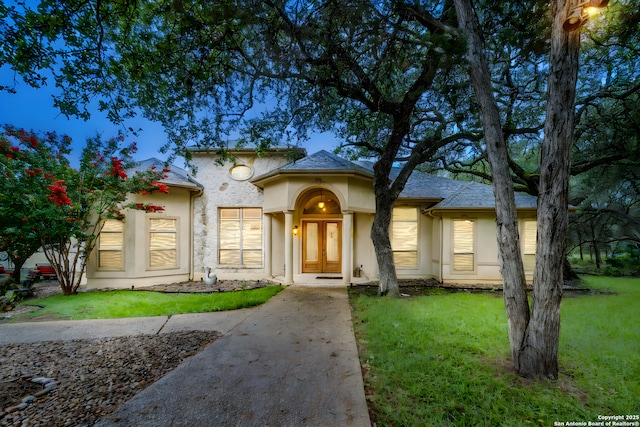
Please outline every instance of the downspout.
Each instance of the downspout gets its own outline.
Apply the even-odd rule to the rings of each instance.
[[[192,191],[190,194],[190,208],[189,231],[190,235],[189,244],[190,261],[189,274],[189,280],[191,281],[195,280],[195,257],[194,248],[195,246],[194,239],[195,241],[194,230],[195,215],[194,198],[202,196],[203,192],[204,192],[203,188],[200,188],[196,191]]]

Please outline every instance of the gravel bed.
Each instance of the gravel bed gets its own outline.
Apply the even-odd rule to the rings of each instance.
[[[58,384],[53,391],[37,398],[24,409],[12,413],[0,412],[0,426],[90,426],[103,416],[116,410],[120,405],[175,368],[183,361],[201,350],[221,336],[216,332],[195,331],[90,340],[50,341],[32,344],[11,344],[0,347],[0,411],[20,403],[26,396],[34,394],[36,388],[23,377],[45,377],[54,379]]]
[[[120,405],[175,368],[184,360],[198,352],[221,336],[218,332],[191,331],[153,335],[147,335],[89,340],[51,341],[29,344],[12,344],[0,346],[0,426],[48,426],[90,426],[102,417],[116,410]],[[8,414],[5,410],[21,403],[24,398],[35,394],[44,387],[27,380],[32,377],[44,377],[52,379],[57,383],[53,391],[38,397],[23,409]],[[166,292],[212,292],[199,283],[178,283],[144,289]],[[42,298],[62,292],[55,281],[36,283],[34,299]],[[220,282],[215,292],[268,285],[266,283],[236,283]],[[14,318],[25,320],[23,315],[38,307],[19,306],[9,312],[0,314],[11,316],[0,321],[7,322]]]

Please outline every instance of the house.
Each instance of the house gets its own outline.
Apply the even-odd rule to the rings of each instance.
[[[176,166],[164,182],[171,188],[169,194],[135,195],[132,201],[165,206],[163,212],[128,211],[124,222],[108,220],[87,268],[87,288],[121,288],[202,279],[205,267],[211,267],[221,279],[274,279],[286,284],[297,283],[316,277],[340,278],[345,285],[357,280],[376,280],[378,269],[370,232],[375,211],[372,163],[352,162],[325,151],[306,156],[303,150],[273,149],[258,157],[254,149],[238,149],[232,152],[236,161],[219,164],[215,151],[192,149],[192,161],[197,170],[196,180]],[[494,199],[491,186],[430,175],[416,171],[412,175],[394,207],[390,234],[398,278],[431,278],[450,283],[495,283],[501,281],[496,244]],[[536,197],[518,194],[516,198],[526,273],[531,281],[535,256],[536,214]],[[139,165],[145,167],[160,161],[152,159]]]

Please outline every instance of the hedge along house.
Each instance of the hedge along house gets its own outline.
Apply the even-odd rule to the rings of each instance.
[[[320,277],[339,279],[344,284],[377,278],[378,269],[370,232],[375,211],[372,164],[368,162],[351,162],[323,150],[291,162],[287,158],[304,156],[304,150],[273,149],[258,157],[252,148],[232,151],[235,161],[219,165],[215,151],[192,149],[192,161],[197,170],[197,183],[183,171],[174,168],[175,180],[163,181],[170,186],[170,193],[139,197],[141,202],[166,206],[162,213],[128,212],[122,230],[106,228],[92,257],[88,274],[88,287],[128,287],[203,278],[204,267],[211,267],[220,279],[271,279],[287,284],[311,282]],[[491,186],[433,176],[415,170],[395,205],[390,233],[398,278],[431,278],[450,283],[497,283],[501,281],[496,244],[494,199]],[[525,270],[531,279],[535,254],[536,198],[528,195],[517,195]]]

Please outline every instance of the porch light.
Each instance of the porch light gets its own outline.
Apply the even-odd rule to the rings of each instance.
[[[325,203],[323,199],[323,193],[321,188],[320,203],[319,201],[318,206],[320,209],[324,209],[325,207]]]
[[[297,236],[298,232],[298,226],[294,226],[293,229],[293,235],[296,236]]]
[[[595,14],[598,9],[602,9],[608,5],[609,0],[589,0],[577,5],[577,6],[570,10],[567,17],[563,23],[563,30],[566,32],[571,32],[577,30],[589,21],[589,16]]]

